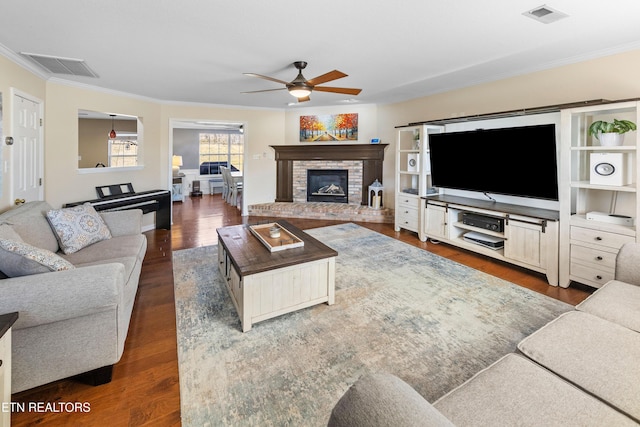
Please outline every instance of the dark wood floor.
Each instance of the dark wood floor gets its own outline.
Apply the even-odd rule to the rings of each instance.
[[[121,360],[114,368],[112,383],[93,387],[72,379],[60,381],[14,395],[13,401],[27,404],[31,402],[53,403],[58,402],[87,402],[90,406],[90,413],[73,412],[19,412],[12,415],[13,427],[34,425],[47,426],[167,426],[180,425],[180,403],[171,251],[217,243],[216,228],[223,226],[250,223],[257,218],[242,218],[238,210],[224,203],[219,195],[211,196],[206,195],[201,198],[189,198],[183,203],[174,203],[174,223],[172,231],[156,230],[145,233],[148,239],[148,251],[143,265],[138,292],[124,354]],[[590,287],[571,287],[567,289],[549,286],[542,275],[446,245],[420,242],[415,234],[406,231],[394,232],[392,224],[376,224],[360,223],[360,225],[544,294],[571,304],[577,304],[589,295]],[[337,221],[288,219],[302,230],[340,223]]]

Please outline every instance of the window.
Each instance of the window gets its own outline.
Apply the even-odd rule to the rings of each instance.
[[[137,166],[138,162],[138,149],[137,134],[118,133],[116,138],[112,140],[108,140],[108,167],[118,167]]]
[[[224,132],[218,131],[214,133],[200,133],[199,138],[199,161],[200,165],[206,162],[220,162],[230,167],[234,170],[242,171],[244,151],[244,138],[242,133],[238,132]]]

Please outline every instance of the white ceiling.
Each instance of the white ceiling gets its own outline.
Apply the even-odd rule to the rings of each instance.
[[[283,108],[296,99],[283,90],[249,95],[240,92],[280,88],[277,83],[243,75],[248,72],[266,75],[288,82],[296,77],[293,61],[303,60],[309,63],[304,73],[307,80],[337,68],[349,76],[324,85],[361,88],[361,94],[355,97],[330,93],[313,92],[310,101],[299,106],[339,105],[352,99],[359,103],[384,103],[395,102],[628,50],[640,48],[640,0],[550,0],[549,6],[570,16],[551,24],[544,24],[524,16],[524,12],[542,5],[535,0],[407,0],[403,1],[361,0],[326,0],[321,3],[289,0],[112,0],[107,2],[98,0],[4,0],[0,6],[0,53],[47,76],[164,101]],[[22,52],[81,59],[100,77],[96,78],[47,74],[20,54]]]

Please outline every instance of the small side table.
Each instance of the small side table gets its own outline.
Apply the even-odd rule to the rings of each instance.
[[[181,175],[174,175],[172,182],[172,201],[184,202],[185,198],[184,193],[184,189],[183,185],[184,175],[180,176]]]
[[[0,315],[0,395],[2,399],[3,409],[10,408],[11,398],[11,329],[13,325],[18,318],[18,312]],[[0,427],[9,427],[11,422],[11,411],[0,410]]]

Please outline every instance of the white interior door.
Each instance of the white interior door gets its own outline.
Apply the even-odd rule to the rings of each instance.
[[[30,99],[25,95],[14,93],[12,99],[12,130],[14,142],[11,150],[12,188],[12,196],[15,204],[20,204],[26,201],[43,200],[42,173],[43,143],[41,117],[42,101]]]

